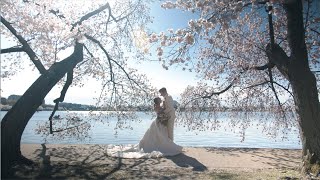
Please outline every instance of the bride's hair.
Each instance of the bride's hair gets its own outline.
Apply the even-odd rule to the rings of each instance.
[[[157,97],[155,98],[154,99],[154,103],[156,104],[160,104],[161,102],[161,98]]]

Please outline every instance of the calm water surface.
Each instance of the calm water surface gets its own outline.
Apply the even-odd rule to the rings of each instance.
[[[259,148],[274,148],[297,149],[301,149],[301,144],[297,128],[291,128],[291,131],[286,131],[287,134],[284,140],[281,135],[276,138],[272,138],[263,133],[262,132],[262,127],[256,125],[248,127],[244,141],[240,141],[243,140],[239,133],[240,129],[232,129],[225,123],[221,123],[222,127],[214,131],[191,131],[181,125],[176,125],[174,131],[175,142],[179,145],[193,147],[236,147]],[[137,144],[153,121],[152,115],[147,115],[143,113],[138,113],[141,122],[131,122],[132,128],[115,131],[116,119],[109,120],[109,124],[95,121],[91,122],[91,128],[89,131],[90,138],[86,138],[81,140],[70,137],[62,139],[57,139],[50,135],[46,140],[40,135],[35,132],[37,125],[48,121],[51,111],[41,111],[34,114],[34,115],[29,122],[22,136],[22,143],[43,143],[45,142],[49,144]],[[65,117],[67,112],[63,111],[55,113]],[[84,115],[88,115],[88,111],[83,111],[81,112],[76,112]],[[0,116],[2,119],[6,112],[1,111]],[[221,115],[221,116],[223,120],[223,115]]]

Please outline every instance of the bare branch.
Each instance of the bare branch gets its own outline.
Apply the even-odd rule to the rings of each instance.
[[[69,87],[72,83],[73,79],[73,69],[67,73],[67,79],[65,84],[61,92],[61,94],[59,98],[53,101],[55,102],[60,101],[58,102],[63,102],[67,91]]]
[[[256,66],[251,68],[247,68],[250,69],[261,70],[265,70],[269,68],[273,68],[275,65],[275,64],[268,62],[267,64],[260,66]]]
[[[285,90],[293,97],[292,91],[291,93],[289,90],[289,89],[278,83],[274,81],[273,83],[277,85]]]
[[[61,92],[60,97],[54,100],[55,104],[55,106],[49,118],[50,124],[50,134],[52,134],[53,133],[52,120],[53,117],[57,109],[58,109],[59,103],[64,101],[65,95],[69,87],[72,83],[73,77],[73,68],[71,71],[67,73],[67,79],[65,84]]]
[[[40,73],[41,74],[47,73],[45,68],[41,62],[36,55],[36,54],[31,48],[27,42],[22,36],[17,34],[17,32],[6,19],[1,16],[0,17],[1,21],[6,27],[18,40],[22,45],[22,47],[24,50],[24,52],[26,52],[31,60],[34,64]]]
[[[319,35],[320,35],[320,32],[312,28],[310,30],[314,32]]]
[[[10,47],[12,48],[1,49],[0,54],[10,53],[15,52],[24,52],[24,48],[20,47]]]
[[[272,74],[271,68],[268,68],[268,73],[270,80],[268,81],[270,81],[269,85],[272,90],[274,93],[274,94],[279,106],[282,113],[282,116],[285,120],[286,118],[286,116],[280,100],[277,93],[275,88],[274,87],[273,75]]]

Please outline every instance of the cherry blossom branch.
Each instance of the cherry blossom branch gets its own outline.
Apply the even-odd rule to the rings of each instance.
[[[240,77],[241,75],[242,74],[248,70],[243,70],[245,71],[241,71],[238,76],[237,76],[233,79],[229,85],[220,91],[214,92],[210,92],[212,93],[208,94],[208,92],[205,92],[209,95],[203,95],[199,94],[199,96],[191,99],[187,102],[186,103],[182,103],[184,104],[184,108],[190,103],[193,101],[200,99],[210,99],[215,95],[219,95],[229,90]]]
[[[107,20],[106,24],[108,24],[110,19],[111,13],[111,8],[108,2],[107,4],[106,4],[95,10],[81,17],[80,20],[72,24],[72,27],[70,31],[74,31],[73,30],[77,25],[81,25],[83,21],[87,20],[91,17],[97,14],[98,14],[108,8],[109,15]],[[66,17],[62,14],[61,14],[59,10],[51,10],[53,9],[49,10],[49,12],[53,14],[57,17],[61,19],[63,19]],[[40,4],[35,4],[38,5]]]
[[[272,5],[268,5],[266,8],[266,12],[268,13],[268,20],[269,28],[270,42],[270,46],[271,52],[273,48],[275,43],[274,36],[274,32],[272,18]],[[275,96],[279,103],[280,103],[278,96],[273,84],[272,67],[274,67],[275,64],[269,58],[269,62],[267,63],[271,66],[268,66],[268,70],[269,80],[271,88],[275,95]]]
[[[207,21],[211,21],[213,18],[217,18],[215,17],[221,13],[221,12],[227,10],[225,9],[229,7],[225,7],[219,11],[216,12],[218,13],[212,14],[208,19],[207,17]],[[263,5],[267,3],[268,1],[269,3],[269,0],[265,0],[263,1],[259,1],[255,3],[262,5]],[[247,4],[243,4],[242,8],[245,8],[253,4],[254,3],[245,3]]]
[[[257,84],[251,85],[240,90],[242,90],[252,88],[259,86],[268,84],[269,83],[271,82],[268,80],[264,80],[266,81]],[[293,95],[291,91],[288,91],[290,90],[279,83],[275,81],[273,81],[273,83],[282,88],[286,91],[293,97]]]
[[[200,98],[205,99],[207,99],[205,98],[209,99],[214,95],[219,95],[225,92],[231,88],[234,84],[234,82],[238,79],[236,78],[238,77],[234,78],[232,82],[225,88],[223,90],[215,92],[211,92],[210,95],[203,96]]]
[[[267,8],[266,6],[266,11],[268,14],[269,29],[270,41],[266,47],[266,52],[269,62],[267,62],[271,65],[268,69],[270,80],[271,85],[273,90],[274,90],[273,83],[271,68],[272,67],[275,65],[276,65],[280,72],[288,79],[289,79],[289,72],[288,68],[289,64],[289,58],[285,52],[283,50],[278,44],[275,44],[274,36],[274,32],[272,18],[272,14],[269,12],[272,11],[272,6],[270,5],[269,4]]]
[[[20,35],[17,32],[11,25],[4,17],[0,16],[1,21],[6,27],[18,40],[22,45],[24,52],[26,52],[29,57],[40,73],[41,74],[47,73],[45,68],[39,59],[36,55],[36,54],[32,49],[24,38]]]
[[[274,32],[272,19],[272,15],[273,14],[269,13],[272,9],[272,6],[268,6],[267,8],[266,6],[266,11],[268,14],[269,32],[270,38],[270,42],[267,46],[266,48],[266,52],[268,57],[269,62],[266,64],[265,65],[252,67],[251,69],[262,70],[268,69],[269,73],[269,76],[273,77],[272,76],[271,69],[276,65],[280,72],[287,78],[288,78],[288,70],[289,58],[283,50],[278,44],[275,44],[274,36]],[[273,79],[269,82],[272,83]]]
[[[98,64],[100,68],[104,71],[104,68],[99,61],[95,60],[93,53],[91,53],[87,47],[87,46],[84,45],[84,47],[87,52],[93,60],[94,62],[94,63]]]
[[[108,81],[105,83],[103,85],[99,96],[97,104],[101,103],[100,102],[101,97],[102,99],[103,92],[107,84],[111,82],[114,83],[115,83],[115,82],[108,80],[110,81]],[[88,53],[93,59],[94,57],[93,55],[86,46],[84,46]],[[97,62],[102,69],[104,69],[100,63],[98,62]]]
[[[128,17],[129,17],[129,14],[130,15],[138,8],[138,4],[142,1],[139,0],[139,2],[137,2],[137,4],[134,9],[130,10],[132,11],[126,14],[128,15],[122,17],[121,16],[122,14],[119,15],[120,18],[118,19],[112,15],[111,11],[110,14],[110,16],[116,23]],[[128,12],[126,11],[128,10],[124,11],[122,12]]]
[[[255,2],[258,4],[263,5],[267,3],[268,1],[269,3],[269,0],[265,0],[263,1]],[[246,7],[253,4],[251,3],[247,3],[242,6],[244,7]]]
[[[278,96],[276,90],[274,86],[273,76],[271,68],[268,68],[268,72],[270,85],[271,88],[274,93],[275,96],[280,106],[282,106]]]
[[[99,99],[103,96],[102,95],[104,89],[108,83],[112,82],[113,88],[111,96],[111,99],[110,104],[112,101],[113,96],[116,96],[117,92],[116,84],[114,76],[112,63],[112,59],[107,51],[99,41],[93,37],[87,34],[85,34],[85,37],[98,45],[103,52],[104,52],[107,57],[107,58],[109,65],[110,76],[110,80],[108,81],[104,84],[100,94]],[[124,71],[127,76],[129,76],[126,71]],[[113,62],[115,62],[114,60]],[[120,65],[119,67],[121,67]]]
[[[63,130],[56,131],[53,131],[52,128],[52,119],[55,113],[58,108],[59,104],[59,102],[63,102],[66,93],[69,87],[72,83],[73,77],[73,70],[69,72],[68,73],[66,82],[61,92],[61,93],[60,97],[54,100],[55,104],[55,105],[54,109],[49,118],[50,124],[50,134],[52,134],[54,132],[59,132]],[[82,17],[81,18],[80,20],[73,24],[72,25],[71,32],[77,25],[81,25],[83,21],[84,21],[97,14],[101,12],[107,8],[109,8],[109,13],[110,11],[110,7],[108,2],[106,5],[102,6],[96,10],[89,13]],[[59,15],[59,10],[55,11],[53,10],[48,11],[53,14],[60,18],[65,18],[63,15]],[[92,57],[94,57],[93,56],[87,48],[85,45],[85,48]]]
[[[268,73],[270,78],[270,82],[271,81],[269,85],[269,86],[272,90],[273,91],[279,106],[282,113],[283,118],[286,119],[286,116],[282,105],[280,100],[274,87],[274,84],[272,76],[271,69],[269,73]]]
[[[77,25],[81,25],[83,21],[84,21],[97,14],[103,11],[108,8],[109,8],[109,12],[110,12],[110,8],[111,10],[109,3],[106,4],[95,10],[83,16],[82,16],[80,20],[72,24],[71,32]]]
[[[248,86],[249,87],[245,87],[242,89],[241,90],[253,88],[259,86],[264,85],[269,83],[271,81],[266,80],[266,81],[256,84]]]
[[[131,77],[124,68],[123,66],[122,66],[116,61],[112,58],[110,56],[106,49],[103,46],[98,40],[91,36],[87,34],[85,34],[85,37],[97,44],[100,48],[106,55],[108,60],[110,71],[111,78],[110,81],[113,82],[114,82],[114,74],[112,68],[112,62],[116,64],[125,74],[129,81],[131,85],[132,87],[133,85],[131,83],[133,82],[135,84],[146,93],[148,93],[143,89],[140,84],[133,79]]]
[[[185,109],[188,104],[196,100],[201,99],[211,99],[213,95],[219,95],[225,92],[232,87],[236,78],[226,87],[226,88],[220,91],[216,92],[211,92],[210,95],[206,95],[204,96],[200,95],[197,97],[191,99],[187,102],[182,104],[184,104],[183,110],[184,109]]]
[[[60,129],[52,131],[53,132],[60,132],[71,129],[77,128],[83,125],[87,124],[87,122],[85,122],[76,126],[64,128],[65,129]]]
[[[87,34],[84,34],[85,37],[98,45],[102,51],[106,54],[109,66],[110,76],[110,81],[114,81],[114,75],[112,66],[111,59],[107,51],[100,42],[101,41],[99,41],[93,37]]]

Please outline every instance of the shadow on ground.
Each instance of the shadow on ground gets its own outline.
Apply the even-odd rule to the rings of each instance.
[[[181,154],[177,156],[168,158],[136,159],[127,159],[110,157],[105,153],[106,151],[105,147],[100,145],[80,146],[64,146],[56,148],[47,148],[45,144],[42,144],[42,148],[35,150],[32,158],[35,162],[33,166],[17,165],[14,167],[15,173],[13,179],[143,179],[147,177],[149,179],[185,179],[196,178],[197,174],[191,172],[198,171],[202,171],[206,170],[206,167],[194,158]],[[162,164],[171,160],[179,167],[177,168],[173,168],[169,166],[163,166]],[[190,177],[190,173],[193,177]]]
[[[207,167],[201,163],[196,159],[192,157],[186,155],[182,153],[176,156],[171,157],[167,157],[167,159],[169,159],[173,161],[177,166],[185,168],[192,167],[192,170],[195,171],[203,171],[207,170]]]

